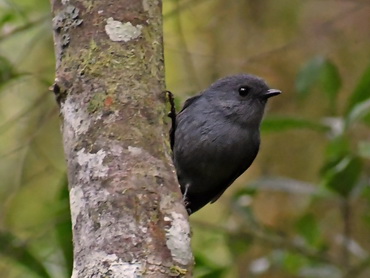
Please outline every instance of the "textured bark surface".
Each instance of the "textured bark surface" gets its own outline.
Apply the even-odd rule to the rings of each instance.
[[[57,66],[54,90],[61,110],[63,139],[68,168],[74,242],[74,269],[72,277],[190,277],[193,261],[190,246],[190,233],[187,215],[182,203],[180,193],[169,153],[168,130],[164,123],[166,116],[164,86],[161,1],[151,0],[117,0],[83,1],[53,0],[52,4],[56,59]]]

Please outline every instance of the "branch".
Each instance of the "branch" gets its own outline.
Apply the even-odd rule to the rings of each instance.
[[[240,238],[251,237],[257,240],[261,243],[265,245],[267,244],[271,246],[284,248],[292,252],[300,254],[311,259],[335,265],[341,267],[341,263],[338,263],[328,256],[317,250],[303,246],[293,241],[287,239],[282,236],[277,234],[267,233],[259,228],[255,230],[232,230],[227,227],[216,225],[198,221],[193,221],[192,223],[199,227],[215,231]]]

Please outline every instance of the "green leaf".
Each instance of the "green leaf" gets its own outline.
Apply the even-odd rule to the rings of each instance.
[[[298,274],[299,271],[303,266],[307,264],[307,259],[301,256],[302,255],[294,254],[286,251],[283,263],[283,268],[288,271],[288,273],[294,274]]]
[[[238,257],[239,255],[244,254],[251,248],[253,241],[253,237],[251,236],[243,235],[243,237],[239,236],[227,235],[226,239],[227,241],[227,246],[230,251],[234,257]]]
[[[321,56],[317,56],[308,62],[302,69],[299,73],[296,80],[296,89],[299,94],[303,96],[307,95],[315,86],[319,85],[322,91],[325,93],[329,100],[332,109],[335,109],[336,105],[336,98],[338,93],[341,86],[341,78],[337,69],[336,65],[326,58]]]
[[[358,147],[358,152],[359,156],[363,157],[364,158],[370,159],[370,141],[361,141],[363,142],[359,142]]]
[[[322,66],[320,74],[320,79],[319,79],[322,90],[325,92],[334,108],[335,106],[336,98],[338,93],[341,86],[341,79],[337,68],[331,61],[327,60],[326,59]]]
[[[303,216],[296,222],[296,228],[299,233],[305,240],[308,244],[312,246],[316,246],[318,244],[320,237],[320,233],[318,225],[315,217],[311,214],[307,214]]]
[[[360,158],[355,156],[347,155],[326,169],[324,176],[324,184],[330,189],[343,197],[348,197],[352,190],[356,186],[361,174],[362,170],[362,162]]]
[[[196,264],[195,267],[195,273],[194,277],[205,278],[223,278],[225,273],[227,269],[228,268],[220,266],[214,263],[209,261],[205,256],[200,254],[196,254],[195,257]]]
[[[274,266],[278,266],[286,271],[291,274],[294,274],[294,278],[296,275],[303,266],[307,265],[308,261],[308,259],[301,255],[280,249],[275,249],[272,253],[271,257],[272,263]]]
[[[4,25],[4,24],[15,20],[16,19],[16,15],[15,15],[14,11],[9,11],[9,10],[7,11],[0,16],[0,27]]]
[[[254,196],[258,193],[258,189],[254,187],[247,186],[243,188],[235,192],[235,193],[232,198],[234,200],[232,201],[237,201],[238,198],[242,196],[248,195],[250,196]]]
[[[224,274],[226,270],[225,268],[217,268],[215,269],[206,271],[208,272],[202,275],[197,276],[197,277],[202,278],[223,278],[224,276]]]
[[[350,143],[348,139],[344,136],[339,136],[332,139],[331,139],[326,149],[325,154],[327,161],[326,165],[322,170],[322,172],[324,172],[328,169],[332,167],[340,160],[345,156],[349,154],[350,150]]]
[[[315,122],[300,118],[273,116],[275,117],[266,117],[263,121],[261,127],[261,132],[275,132],[291,130],[302,129],[307,129],[321,132],[325,132],[329,131],[329,127],[321,123]]]
[[[348,105],[346,110],[347,114],[350,114],[352,109],[358,104],[370,98],[370,64],[365,71],[355,89],[348,102]]]
[[[0,231],[0,254],[5,257],[7,257],[26,268],[32,273],[40,277],[51,278],[47,270],[42,263],[42,261],[33,255],[28,245],[14,235],[9,232],[5,231]]]
[[[360,121],[364,121],[366,123],[370,124],[369,120],[370,114],[370,99],[369,99],[362,102],[357,103],[351,110],[349,114],[347,115],[345,125],[347,129],[349,127],[356,122]]]
[[[13,78],[17,76],[13,67],[13,66],[9,60],[4,57],[0,56],[0,87],[5,83]]]
[[[308,94],[315,84],[319,79],[321,74],[321,69],[325,61],[325,58],[321,56],[318,56],[309,61],[301,70],[298,74],[297,78],[296,79],[296,88],[297,92],[303,96]]]

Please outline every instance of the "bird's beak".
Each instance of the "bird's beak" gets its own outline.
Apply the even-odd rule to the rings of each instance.
[[[266,99],[267,99],[274,96],[278,95],[282,93],[280,90],[274,89],[270,89],[266,91],[264,95]]]

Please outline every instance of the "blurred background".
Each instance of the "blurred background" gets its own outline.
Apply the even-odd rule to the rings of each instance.
[[[164,34],[167,89],[173,91],[179,108],[186,98],[196,94],[218,78],[230,74],[245,72],[261,76],[274,88],[282,90],[283,94],[269,101],[262,129],[262,143],[260,152],[254,164],[215,204],[209,205],[191,217],[193,233],[193,248],[196,259],[195,277],[212,278],[241,278],[250,277],[281,278],[300,277],[311,278],[370,277],[370,4],[369,0],[313,0],[309,1],[287,0],[236,0],[230,1],[212,0],[164,0]],[[0,276],[5,278],[26,277],[70,277],[72,262],[71,230],[69,216],[67,183],[59,125],[58,107],[48,87],[53,83],[55,66],[49,1],[45,0],[0,0]]]

